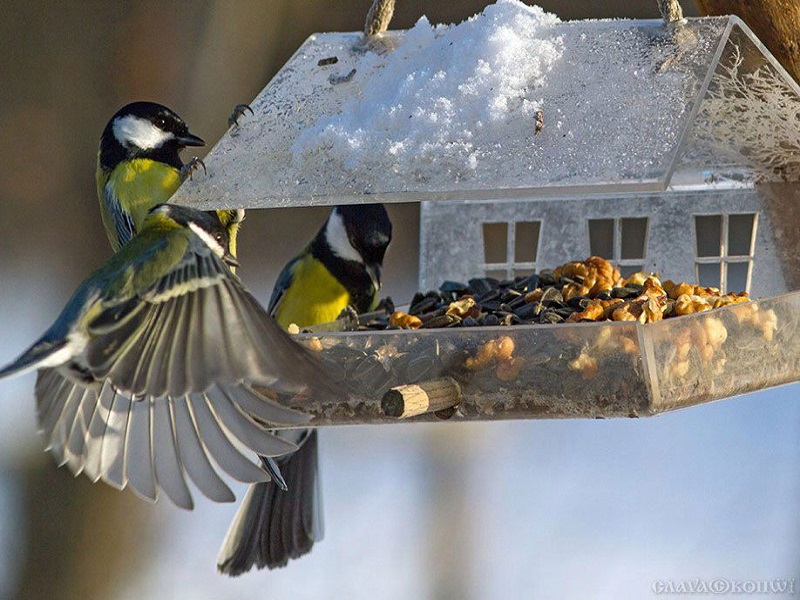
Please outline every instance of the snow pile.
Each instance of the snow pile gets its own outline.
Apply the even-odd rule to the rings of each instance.
[[[405,35],[387,63],[386,56],[366,51],[355,66],[358,79],[362,78],[363,93],[347,98],[337,114],[323,117],[300,134],[291,147],[294,163],[320,151],[347,170],[358,170],[388,163],[395,174],[424,182],[433,172],[445,169],[457,179],[470,176],[480,163],[482,155],[488,148],[475,146],[473,140],[485,127],[496,144],[518,136],[521,127],[533,130],[537,111],[543,103],[538,91],[545,85],[548,74],[563,53],[562,38],[546,34],[559,21],[557,17],[516,0],[499,0],[481,13],[458,25],[431,25],[424,16]]]

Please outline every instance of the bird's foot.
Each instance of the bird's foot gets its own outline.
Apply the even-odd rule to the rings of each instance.
[[[238,119],[242,116],[247,112],[254,116],[254,112],[251,107],[247,104],[236,104],[228,118],[228,123],[229,127],[239,126]]]
[[[352,305],[348,305],[345,309],[342,310],[337,319],[343,323],[345,331],[350,331],[358,329],[359,319],[358,313]]]
[[[180,173],[181,181],[185,181],[187,179],[193,179],[193,172],[197,170],[201,166],[203,169],[205,174],[207,175],[207,169],[203,161],[197,157],[193,157],[190,161],[181,168]]]

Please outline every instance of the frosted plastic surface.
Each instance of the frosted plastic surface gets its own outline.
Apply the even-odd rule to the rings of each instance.
[[[692,173],[705,173],[705,181],[712,182],[727,179],[747,179],[765,181],[797,181],[800,177],[800,130],[797,126],[800,115],[800,87],[782,68],[746,25],[735,19],[703,99],[686,139],[674,179],[679,180]]]
[[[372,201],[411,201],[446,198],[496,198],[567,192],[659,190],[667,188],[678,154],[729,31],[736,18],[704,18],[666,27],[661,21],[583,21],[562,23],[514,1],[504,0],[473,19],[455,27],[432,27],[422,20],[412,31],[386,33],[381,43],[366,49],[360,33],[331,33],[311,36],[251,105],[256,115],[242,117],[240,128],[229,131],[207,157],[208,177],[196,177],[179,190],[175,201],[205,208],[224,206],[266,207],[357,202],[370,194]],[[538,110],[542,110],[543,128],[535,135]],[[741,113],[724,117],[741,121]],[[336,64],[319,63],[334,56]]]
[[[451,376],[461,383],[464,397],[455,420],[487,420],[517,418],[640,417],[793,382],[800,381],[800,291],[773,298],[643,325],[636,323],[596,323],[323,334],[321,355],[328,370],[352,395],[346,403],[315,402],[301,407],[313,413],[315,425],[366,423],[393,421],[380,413],[380,397],[392,386]],[[517,362],[512,369],[501,368],[499,360],[487,361],[479,368],[467,368],[468,359],[480,356],[483,346],[506,337],[512,340],[510,358]],[[435,415],[423,415],[415,420],[436,420]]]

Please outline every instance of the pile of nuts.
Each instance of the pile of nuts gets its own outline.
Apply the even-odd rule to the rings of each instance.
[[[532,276],[501,282],[488,278],[470,280],[469,284],[446,282],[439,291],[415,295],[408,313],[394,312],[386,324],[376,320],[367,327],[410,329],[486,325],[511,325],[527,323],[551,323],[593,321],[636,321],[648,323],[750,301],[746,292],[723,294],[716,288],[660,280],[657,274],[638,273],[622,279],[619,271],[605,259],[594,256],[582,261],[568,262],[551,271],[545,270]]]

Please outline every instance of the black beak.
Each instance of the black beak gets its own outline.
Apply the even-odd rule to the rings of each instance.
[[[230,267],[235,268],[239,267],[240,265],[237,259],[233,255],[226,251],[222,258],[223,262]]]
[[[177,141],[183,146],[205,146],[206,144],[204,140],[197,136],[188,132],[186,134],[177,137]]]

